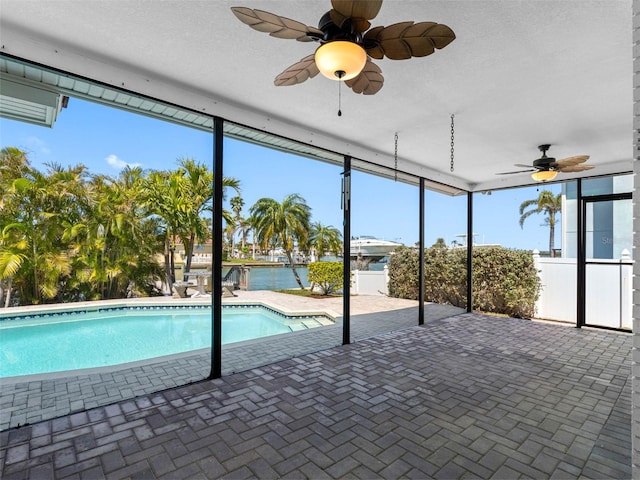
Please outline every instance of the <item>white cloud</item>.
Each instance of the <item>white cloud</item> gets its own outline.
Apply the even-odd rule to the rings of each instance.
[[[30,149],[34,151],[42,154],[47,155],[51,154],[51,151],[46,144],[46,143],[39,138],[34,136],[27,137],[27,143]]]
[[[111,166],[117,169],[122,169],[128,166],[129,167],[134,168],[142,165],[138,163],[128,163],[123,160],[119,158],[114,154],[110,154],[112,155],[107,156],[105,160]]]

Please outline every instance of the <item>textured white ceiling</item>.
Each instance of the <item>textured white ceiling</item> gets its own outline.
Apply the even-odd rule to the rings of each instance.
[[[482,190],[532,183],[529,175],[496,176],[497,172],[517,170],[513,163],[529,163],[539,157],[538,144],[553,144],[549,154],[558,158],[586,153],[596,168],[589,175],[630,171],[633,148],[631,0],[386,0],[372,24],[385,26],[405,20],[432,21],[449,25],[458,36],[452,44],[428,57],[400,61],[376,60],[386,80],[383,89],[374,96],[362,96],[342,88],[342,117],[338,117],[338,84],[321,76],[292,87],[275,87],[272,79],[284,69],[314,51],[316,44],[277,39],[253,30],[236,19],[229,7],[244,6],[266,10],[314,26],[330,6],[329,0],[299,1],[265,0],[141,0],[129,1],[39,0],[0,0],[0,35],[1,51],[289,137],[384,165],[393,165],[394,134],[398,132],[399,169],[465,189]],[[455,171],[450,173],[450,114],[455,114]],[[559,179],[575,178],[577,174],[560,174]]]

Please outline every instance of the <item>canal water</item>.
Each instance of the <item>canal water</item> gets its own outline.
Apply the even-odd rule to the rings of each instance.
[[[299,288],[291,268],[252,267],[250,273],[249,290],[278,290]],[[309,287],[308,276],[308,267],[296,267],[296,271],[305,287]]]
[[[252,267],[250,273],[249,290],[279,290],[299,288],[291,268],[283,267]],[[304,286],[309,288],[308,273],[308,267],[296,267],[296,270]],[[370,270],[382,270],[384,267],[384,263],[370,264]]]

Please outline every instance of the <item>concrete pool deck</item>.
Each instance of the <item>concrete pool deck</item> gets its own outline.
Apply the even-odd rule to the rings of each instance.
[[[426,319],[425,325],[394,329],[397,317],[410,317],[403,307],[380,315],[387,325],[386,331],[345,346],[334,346],[237,373],[87,409],[0,433],[0,478],[44,478],[177,479],[186,478],[447,478],[565,478],[618,479],[631,478],[631,335],[516,319],[465,313]],[[286,334],[270,345],[273,350],[290,348],[278,341],[295,336]]]
[[[0,430],[41,421],[198,381],[208,377],[210,362],[210,348],[197,351],[173,355],[116,366],[0,379]],[[223,375],[238,372],[336,346],[342,343],[342,297],[316,299],[267,291],[236,291],[237,297],[223,298],[223,304],[263,304],[282,312],[303,314],[326,313],[337,319],[336,325],[306,330],[223,346]],[[354,341],[394,330],[411,327],[417,324],[417,302],[380,296],[353,296],[351,300],[352,336]],[[129,305],[201,305],[211,303],[211,297],[186,298],[157,297],[153,298],[84,302],[72,305],[76,309],[91,309]],[[21,307],[9,309],[12,316],[69,309],[71,304]],[[426,305],[426,318],[434,319],[452,315],[463,311],[455,307],[436,305]],[[389,321],[388,312],[393,312],[393,320]]]

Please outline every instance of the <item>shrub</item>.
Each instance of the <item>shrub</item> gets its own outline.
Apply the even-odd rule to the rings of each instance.
[[[320,288],[322,295],[328,295],[333,293],[343,287],[343,262],[315,262],[308,265],[308,279],[309,283],[315,284]]]
[[[402,247],[395,250],[390,257],[388,274],[389,278],[388,288],[389,296],[399,298],[414,299],[418,298],[418,283],[419,258],[417,250],[406,247]]]
[[[529,251],[513,250],[497,247],[475,249],[473,257],[473,277],[474,309],[488,312],[503,313],[511,316],[529,318],[535,315],[535,302],[539,297],[540,283],[533,261],[533,257]]]
[[[467,272],[466,267],[466,250],[462,249],[452,249],[433,247],[425,250],[425,265],[424,269],[425,283],[425,300],[430,302],[448,304],[456,306],[466,307]]]
[[[473,310],[495,313],[500,313],[516,317],[531,318],[535,312],[535,303],[539,294],[540,284],[530,252],[499,247],[485,247],[473,249]],[[450,304],[455,306],[466,307],[466,249],[451,249],[434,246],[425,250],[425,261],[424,268],[425,280],[424,287],[425,301]],[[394,297],[414,299],[418,299],[418,251],[410,248],[397,249],[389,264],[389,294]]]

